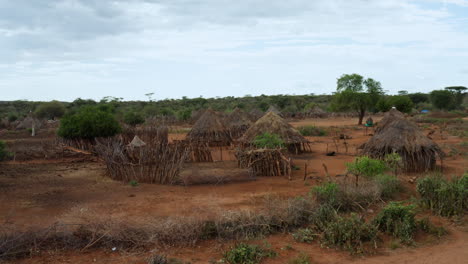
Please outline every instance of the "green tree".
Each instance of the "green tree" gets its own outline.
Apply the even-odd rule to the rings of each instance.
[[[358,112],[359,119],[358,123],[360,126],[367,111],[375,111],[377,103],[383,94],[381,83],[370,78],[366,79],[362,76],[358,74],[343,74],[337,81],[337,92],[333,95],[332,109],[336,111],[344,111],[349,110]]]
[[[454,109],[455,103],[453,93],[447,90],[435,90],[430,93],[430,98],[431,102],[436,108],[444,110],[450,110]]]
[[[415,105],[421,103],[429,102],[429,96],[427,94],[421,93],[411,93],[413,94],[408,94],[411,100]]]
[[[447,90],[451,92],[454,98],[455,107],[459,109],[462,104],[466,93],[467,88],[463,86],[453,86],[449,87],[446,87],[445,90]]]
[[[145,122],[145,120],[141,114],[137,112],[133,111],[130,111],[125,113],[123,118],[125,123],[131,126],[135,126],[139,124],[141,124]]]
[[[410,113],[412,110],[414,106],[414,105],[410,98],[406,95],[398,95],[396,96],[391,96],[388,100],[388,105],[390,105],[390,107],[396,107],[397,110],[406,113]]]
[[[10,156],[10,154],[7,150],[6,143],[4,141],[0,141],[0,161],[4,160]]]
[[[66,110],[65,106],[60,102],[58,101],[53,101],[49,102],[41,103],[36,110],[35,113],[38,117],[42,118],[53,119],[62,117],[65,114]]]
[[[108,111],[104,111],[96,107],[86,107],[79,110],[77,113],[65,115],[61,120],[58,132],[58,136],[68,139],[93,139],[97,137],[110,137],[115,135],[121,131],[121,128],[118,122],[113,115],[113,114]]]

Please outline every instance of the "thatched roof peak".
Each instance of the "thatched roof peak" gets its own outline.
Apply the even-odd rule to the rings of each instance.
[[[280,116],[282,116],[282,113],[274,106],[272,105],[268,108],[267,113],[270,112],[272,112]]]
[[[301,135],[298,131],[289,124],[282,118],[274,112],[267,112],[264,116],[251,126],[239,140],[240,142],[247,143],[252,143],[257,136],[266,133],[277,134],[283,140],[285,144],[291,144],[308,143],[308,140]]]
[[[220,115],[211,109],[208,109],[196,122],[189,133],[187,135],[187,139],[191,141],[210,142],[217,142],[221,144],[228,144],[232,141],[230,137],[229,133],[227,129],[224,125],[221,119]]]
[[[226,120],[227,126],[231,127],[240,126],[250,126],[252,122],[248,119],[246,115],[241,109],[237,108],[236,108],[227,116]]]

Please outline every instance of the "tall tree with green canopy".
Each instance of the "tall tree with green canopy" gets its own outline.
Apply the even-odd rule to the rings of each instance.
[[[337,92],[334,94],[332,104],[332,109],[336,111],[344,111],[349,110],[358,112],[359,119],[358,123],[360,126],[367,111],[374,111],[376,108],[376,104],[383,95],[383,90],[381,86],[381,83],[371,78],[366,79],[362,76],[358,74],[343,74],[337,81]]]
[[[458,108],[462,105],[464,97],[466,93],[467,88],[463,86],[450,86],[452,87],[447,87],[444,89],[449,91],[453,94],[454,98],[454,102],[457,109]]]
[[[430,99],[432,104],[438,109],[447,110],[451,110],[455,108],[454,96],[453,96],[452,92],[451,92],[447,90],[433,90],[430,94]]]

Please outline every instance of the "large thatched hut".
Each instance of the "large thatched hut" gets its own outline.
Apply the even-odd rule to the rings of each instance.
[[[187,141],[191,142],[200,143],[206,143],[212,146],[226,146],[232,144],[232,139],[230,135],[229,130],[225,127],[219,114],[209,108],[196,122],[192,128],[187,135]]]
[[[273,112],[268,112],[249,128],[239,140],[242,145],[251,145],[256,138],[256,137],[265,133],[275,134],[279,136],[282,140],[290,152],[294,153],[305,152],[310,151],[309,141],[305,138],[294,128],[278,115]]]
[[[243,111],[238,108],[235,108],[226,118],[226,123],[229,131],[231,135],[231,138],[236,139],[242,136],[245,132],[251,125],[252,123],[247,117]]]
[[[383,159],[388,153],[397,153],[402,157],[403,167],[405,171],[412,172],[420,172],[429,170],[435,168],[437,158],[443,159],[444,154],[438,145],[426,136],[416,125],[405,118],[403,114],[395,109],[393,109],[387,112],[376,128],[374,136],[367,142],[361,146],[362,150],[362,154],[375,158]]]

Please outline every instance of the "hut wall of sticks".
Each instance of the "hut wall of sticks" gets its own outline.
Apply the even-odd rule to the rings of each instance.
[[[369,156],[373,158],[384,159],[387,154],[393,153],[397,153],[401,156],[404,170],[408,172],[422,172],[434,169],[438,158],[442,161],[445,155],[438,145],[426,136],[416,125],[405,118],[403,114],[395,109],[393,109],[387,112],[376,128],[374,136],[367,142],[361,146],[361,154]]]
[[[135,181],[145,183],[172,184],[176,184],[180,182],[179,175],[187,156],[187,151],[183,144],[177,143],[158,142],[151,144],[141,144],[137,147],[132,144],[128,145],[124,144],[122,139],[97,140],[95,148],[100,158],[105,161],[109,175],[112,179],[125,182]]]
[[[147,125],[140,127],[124,126],[121,134],[120,135],[124,144],[128,144],[137,136],[143,141],[148,144],[152,145],[158,143],[168,143],[168,138],[169,130],[167,126],[163,125]]]
[[[200,118],[194,125],[187,135],[186,140],[190,142],[202,143],[206,143],[210,146],[228,146],[232,143],[232,139],[230,135],[229,130],[223,124],[221,115],[210,109],[208,109]]]
[[[246,150],[238,149],[236,152],[236,156],[238,163],[239,168],[248,168],[249,172],[252,177],[261,176],[291,176],[291,159],[284,154],[284,150],[280,149],[260,149]]]
[[[302,136],[298,131],[289,124],[282,118],[273,112],[268,112],[247,130],[244,134],[238,141],[242,147],[251,147],[256,137],[265,133],[275,134],[279,136],[290,152],[296,154],[304,152],[311,152],[310,143],[307,139]]]

